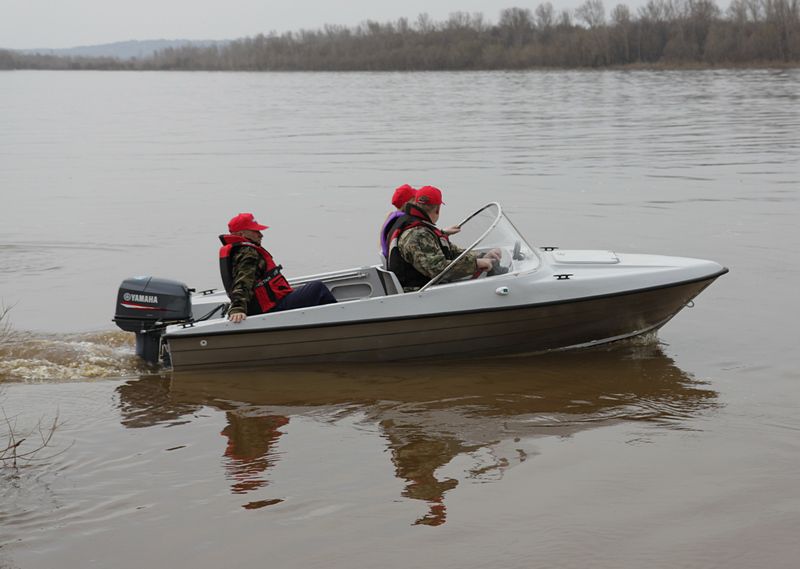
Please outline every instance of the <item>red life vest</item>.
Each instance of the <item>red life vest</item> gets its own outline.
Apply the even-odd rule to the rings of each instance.
[[[281,273],[282,266],[276,264],[268,251],[243,237],[227,234],[219,236],[223,244],[219,251],[220,271],[224,287],[230,297],[233,286],[233,259],[239,247],[250,247],[256,250],[265,261],[266,267],[264,271],[257,274],[253,290],[253,296],[247,306],[247,315],[266,313],[275,307],[279,301],[293,291],[292,287]]]

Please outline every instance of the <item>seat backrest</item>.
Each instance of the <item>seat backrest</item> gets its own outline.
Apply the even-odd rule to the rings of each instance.
[[[403,289],[399,282],[396,275],[391,271],[377,267],[376,269],[383,285],[386,295],[401,294],[403,293]]]

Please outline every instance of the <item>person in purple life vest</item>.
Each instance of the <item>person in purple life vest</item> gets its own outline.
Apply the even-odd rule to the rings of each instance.
[[[380,234],[380,248],[384,259],[388,258],[389,237],[388,233],[395,220],[404,215],[404,209],[406,204],[415,202],[417,190],[408,184],[404,184],[395,189],[391,202],[396,209],[387,214],[386,218],[382,226]],[[457,226],[451,226],[441,231],[447,235],[451,235],[459,232],[461,228]]]
[[[416,190],[408,184],[404,184],[396,188],[392,196],[391,202],[395,209],[387,214],[380,231],[380,247],[384,260],[388,255],[388,237],[387,232],[395,220],[404,214],[403,209],[407,203],[412,202],[416,194]]]
[[[281,273],[282,266],[277,264],[268,251],[261,246],[263,235],[261,231],[269,227],[256,222],[252,213],[240,213],[228,222],[229,233],[219,237],[223,245],[219,251],[220,270],[223,284],[231,302],[228,311],[228,319],[234,323],[242,322],[247,316],[314,306],[338,302],[322,281],[312,281],[295,290]]]

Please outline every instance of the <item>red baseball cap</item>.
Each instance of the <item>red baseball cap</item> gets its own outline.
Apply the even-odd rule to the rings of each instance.
[[[416,201],[418,204],[429,205],[440,205],[444,204],[441,191],[437,188],[432,186],[424,186],[416,191]]]
[[[401,185],[394,192],[391,202],[396,208],[400,209],[409,201],[415,197],[416,191],[413,187],[408,184]]]
[[[252,213],[240,213],[229,221],[228,226],[229,232],[233,233],[244,230],[260,231],[269,227],[261,224],[260,224],[255,220]]]

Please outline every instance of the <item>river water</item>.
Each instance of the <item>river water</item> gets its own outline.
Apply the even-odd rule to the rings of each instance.
[[[644,72],[352,73],[194,73],[4,72],[0,76],[0,302],[8,309],[0,335],[0,449],[23,438],[17,453],[34,452],[57,422],[48,445],[24,461],[0,463],[0,568],[249,567],[266,563],[281,567],[659,567],[794,568],[800,555],[800,353],[797,349],[800,191],[800,70]],[[394,186],[435,184],[444,191],[443,225],[454,223],[487,201],[498,201],[533,244],[711,258],[731,269],[656,335],[598,349],[515,359],[181,374],[144,368],[134,358],[131,338],[110,323],[119,281],[140,273],[174,278],[199,288],[219,287],[215,240],[232,214],[252,210],[268,226],[264,242],[292,276],[377,262],[377,232]]]

